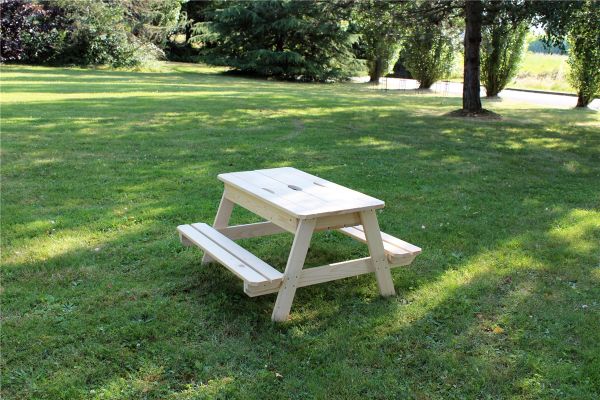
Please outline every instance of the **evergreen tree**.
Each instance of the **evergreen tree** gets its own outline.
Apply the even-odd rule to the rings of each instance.
[[[570,82],[577,91],[578,96],[577,107],[586,107],[596,96],[600,94],[600,2],[591,1],[587,0],[584,4],[582,8],[575,13],[571,29],[568,38],[570,44],[569,59],[570,70],[569,77]]]
[[[483,29],[481,53],[481,70],[482,78],[486,91],[487,97],[496,97],[506,86],[516,74],[523,53],[525,37],[527,33],[528,25],[523,22],[514,21],[509,14],[500,14],[495,17],[493,22],[484,26]]]
[[[414,79],[418,81],[421,89],[429,89],[436,81],[445,77],[450,73],[456,49],[454,43],[454,38],[458,36],[455,32],[443,27],[441,23],[437,25],[431,22],[423,24],[413,27],[409,36],[404,43],[404,47],[400,58]]]
[[[355,62],[351,47],[356,38],[348,30],[349,7],[344,3],[293,1],[259,1],[245,2],[234,1],[221,3],[223,7],[208,14],[208,21],[199,24],[198,28],[201,33],[199,38],[205,45],[203,59],[209,64],[228,66],[243,72],[286,79],[299,79],[307,81],[324,81],[348,77],[352,66]]]
[[[395,2],[371,0],[365,0],[357,3],[353,15],[353,22],[356,26],[360,37],[358,45],[358,57],[366,59],[371,82],[378,83],[381,77],[390,72],[398,57],[403,34],[407,27],[406,22],[398,19],[398,12],[407,4]]]

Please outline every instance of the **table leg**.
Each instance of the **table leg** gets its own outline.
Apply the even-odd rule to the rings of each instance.
[[[387,258],[385,254],[380,230],[375,210],[368,210],[360,213],[361,220],[364,230],[369,251],[372,260],[379,289],[382,296],[391,296],[395,294],[395,290]]]
[[[220,228],[224,228],[228,226],[234,205],[232,201],[226,198],[224,193],[221,199],[220,203],[215,219],[213,227],[217,229]],[[206,264],[211,262],[214,260],[206,252],[202,259],[201,263]]]
[[[295,235],[293,243],[288,259],[281,287],[277,297],[272,315],[272,320],[278,322],[287,320],[295,294],[311,239],[316,223],[316,219],[310,219],[308,220],[300,220]]]

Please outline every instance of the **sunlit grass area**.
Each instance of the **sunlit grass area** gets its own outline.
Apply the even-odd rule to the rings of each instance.
[[[460,106],[460,98],[373,91],[359,84],[319,85],[268,81],[229,76],[209,67],[169,64],[144,72],[2,66],[2,399],[72,399],[323,399],[409,398],[426,399],[514,398],[529,399],[598,399],[600,387],[600,115],[590,110],[554,110],[505,101],[485,103],[485,107],[503,115],[500,121],[470,121],[443,116]],[[387,206],[379,215],[382,230],[424,248],[412,266],[393,270],[397,297],[380,299],[374,276],[362,276],[298,290],[289,322],[277,326],[269,321],[275,295],[246,298],[240,281],[220,266],[200,267],[201,251],[180,246],[175,229],[178,224],[213,220],[222,190],[217,173],[290,165],[385,200]],[[321,233],[313,240],[307,262],[313,266],[368,254],[364,246],[335,233]],[[276,268],[283,268],[291,242],[289,234],[242,241],[243,245]],[[233,222],[256,222],[256,217],[237,208]]]
[[[575,93],[575,91],[568,81],[568,76],[569,66],[567,62],[568,56],[556,54],[544,54],[529,52],[525,52],[517,75],[509,87],[528,89],[535,89],[551,91],[568,92]]]

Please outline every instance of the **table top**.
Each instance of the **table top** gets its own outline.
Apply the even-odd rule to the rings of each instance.
[[[306,219],[383,208],[386,204],[380,200],[291,167],[278,168],[249,171],[226,173],[218,175],[219,180],[263,201],[299,219]]]

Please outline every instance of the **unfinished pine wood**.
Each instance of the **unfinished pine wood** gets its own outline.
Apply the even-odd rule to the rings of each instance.
[[[316,219],[304,219],[299,222],[298,226],[285,270],[281,288],[280,288],[272,315],[272,320],[278,322],[287,320],[295,294],[301,274],[310,242],[316,223]]]
[[[255,297],[268,294],[276,293],[280,290],[281,284],[281,280],[276,282],[267,282],[256,285],[249,285],[244,282],[244,292],[250,297]]]
[[[249,194],[233,186],[225,184],[224,195],[230,200],[252,212],[270,221],[283,228],[287,231],[293,233],[296,231],[298,220],[296,217],[278,208],[273,207],[270,203],[265,200]]]
[[[217,230],[232,240],[236,240],[246,238],[260,237],[282,233],[286,232],[286,230],[271,222],[267,221],[268,222],[263,222],[231,226],[223,228]]]
[[[361,223],[360,216],[358,212],[349,213],[322,217],[317,218],[315,230],[319,231],[324,230],[332,230],[340,228],[354,226]]]
[[[370,210],[361,212],[361,218],[369,251],[381,296],[390,296],[395,295],[395,291],[388,261],[385,252],[380,230],[377,219],[376,214],[374,210]]]
[[[299,219],[311,219],[317,217],[350,213],[370,209],[384,208],[385,202],[293,168],[286,167],[265,170],[236,172],[218,175],[220,180],[250,195],[261,199],[278,209]]]
[[[233,210],[234,204],[231,200],[227,199],[223,193],[213,225],[213,227],[217,229],[226,227],[228,224]],[[203,256],[201,263],[206,264],[212,261],[212,258],[206,252]]]
[[[391,266],[409,265],[417,255],[421,253],[421,248],[404,241],[381,231],[381,235],[386,255]],[[339,229],[339,231],[351,237],[364,243],[366,243],[366,238],[363,226],[361,225]]]
[[[244,280],[244,292],[249,296],[257,296],[272,293],[278,293],[272,315],[272,321],[285,321],[288,317],[297,288],[369,273],[375,273],[380,293],[385,297],[395,294],[390,268],[409,264],[422,251],[418,247],[380,231],[375,211],[386,204],[382,201],[298,170],[286,167],[224,174],[218,175],[225,187],[213,229],[202,223],[178,226],[182,243],[195,245],[205,250],[205,260],[215,259]],[[312,235],[315,231],[339,229],[343,233],[368,245],[370,257],[329,264],[303,270],[304,263]],[[284,273],[278,271],[246,250],[235,244],[232,240],[277,234],[288,231],[295,235]],[[233,226],[228,226],[230,215],[235,203],[268,220],[263,222]]]
[[[238,245],[208,225],[203,223],[199,223],[188,225],[181,225],[177,228],[180,234],[199,247],[206,253],[209,253],[211,257],[226,267],[237,276],[245,281],[248,286],[258,285],[266,283],[277,284],[281,282],[283,274]]]
[[[303,270],[297,285],[298,288],[319,284],[341,279],[357,276],[375,272],[372,265],[371,256],[363,258],[335,263],[304,269]],[[248,287],[245,291],[251,297],[275,293],[279,291],[281,283],[277,284],[266,283],[259,286]],[[390,265],[390,268],[395,268],[401,266],[400,263],[395,265]]]
[[[370,256],[363,258],[335,263],[313,268],[303,269],[298,283],[298,287],[302,287],[331,281],[359,275],[375,271],[374,270]]]

